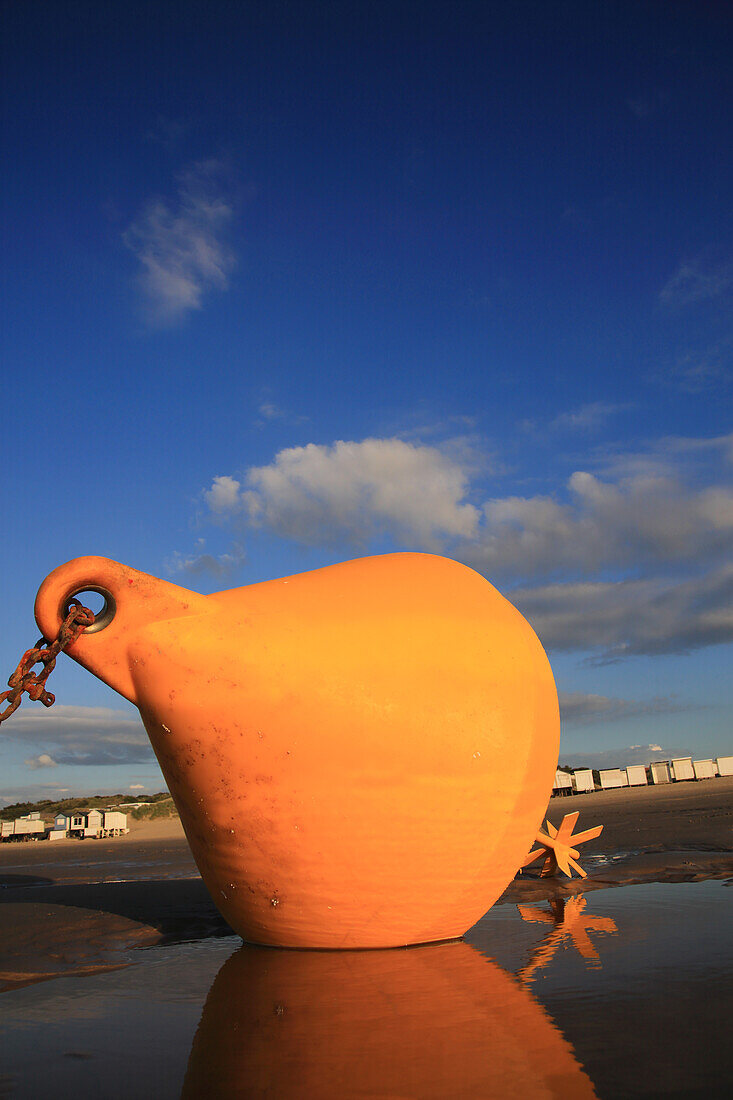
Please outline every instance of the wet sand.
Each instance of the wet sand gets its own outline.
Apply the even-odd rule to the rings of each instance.
[[[66,974],[85,974],[129,964],[134,948],[230,935],[230,929],[213,905],[198,874],[178,818],[135,823],[127,836],[106,841],[78,840],[0,845],[0,990]],[[515,879],[497,904],[541,900],[605,887],[644,882],[674,882],[733,877],[733,776],[705,781],[610,791],[551,800],[547,814],[556,825],[565,813],[580,811],[578,830],[604,823],[602,836],[582,847],[580,860],[588,872],[588,879],[542,878],[527,873]]]
[[[549,879],[538,879],[531,870],[514,880],[501,900],[511,902],[572,895],[580,891],[648,882],[676,882],[733,876],[733,776],[708,780],[595,792],[579,796],[554,797],[549,804],[547,815],[556,826],[565,814],[576,811],[580,813],[576,832],[603,823],[603,831],[598,838],[581,846],[579,860],[589,877],[569,879],[562,875]]]

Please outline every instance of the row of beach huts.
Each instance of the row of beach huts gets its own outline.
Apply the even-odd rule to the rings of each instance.
[[[655,761],[647,765],[641,764],[632,765],[622,768],[605,769],[595,772],[591,769],[577,769],[569,772],[557,769],[553,789],[553,795],[566,795],[589,792],[596,790],[700,780],[733,775],[733,756],[714,759],[694,760],[690,757],[675,758],[671,760]]]
[[[24,841],[44,839],[54,841],[71,837],[81,839],[91,838],[96,839],[120,836],[129,832],[127,825],[127,815],[117,810],[75,810],[71,814],[57,813],[52,824],[44,822],[39,812],[33,812],[13,820],[0,822],[0,841]]]

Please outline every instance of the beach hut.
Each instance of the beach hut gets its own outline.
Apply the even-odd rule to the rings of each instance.
[[[101,834],[103,826],[103,813],[97,809],[91,809],[86,814],[86,822],[84,830],[84,836],[90,838],[98,838]]]
[[[86,826],[86,813],[83,811],[73,811],[68,820],[69,824],[69,832],[71,836],[83,837]]]
[[[672,777],[674,781],[678,781],[695,780],[695,775],[691,756],[684,758],[676,758],[671,761]]]
[[[605,769],[599,771],[599,778],[601,789],[614,789],[624,787],[628,785],[628,781],[626,773],[624,769],[615,768],[617,769]]]
[[[41,819],[39,811],[20,817],[11,822],[4,822],[2,835],[16,839],[37,839],[45,834],[45,824]],[[11,828],[6,830],[5,826],[10,826]]]
[[[629,786],[639,786],[648,784],[646,765],[632,765],[626,767],[627,781]]]
[[[666,761],[657,761],[650,764],[651,779],[653,784],[662,784],[670,782],[670,776],[669,763]]]
[[[114,836],[121,835],[128,832],[127,823],[127,815],[119,811],[109,810],[105,810],[103,817],[102,832],[104,836]]]
[[[590,792],[595,790],[595,785],[592,769],[579,769],[572,772],[572,782],[573,788],[576,793]]]
[[[693,762],[694,775],[697,780],[706,779],[715,777],[716,773],[715,765],[713,759],[707,759],[703,760],[698,760]]]
[[[571,794],[573,789],[572,784],[572,779],[571,774],[560,769],[556,769],[555,780],[553,786],[553,795],[559,795],[563,796]]]
[[[733,775],[733,756],[729,756],[725,757],[718,757],[716,762],[718,774],[721,776],[728,776]]]

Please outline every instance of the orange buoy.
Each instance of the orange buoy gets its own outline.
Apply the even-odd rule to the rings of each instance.
[[[481,917],[509,883],[530,847],[551,793],[559,742],[558,702],[552,674],[541,644],[521,614],[480,575],[455,561],[432,555],[401,553],[361,559],[205,597],[104,558],[79,558],[50,573],[37,594],[36,618],[45,638],[54,638],[69,597],[94,587],[103,593],[107,604],[97,622],[67,650],[72,657],[138,706],[204,881],[222,914],[245,940],[267,945],[328,948],[383,947],[457,938]]]
[[[505,1100],[509,1097],[585,1100],[596,1095],[572,1048],[539,1002],[513,977],[466,943],[449,943],[399,951],[337,952],[275,952],[245,945],[227,959],[211,986],[190,1054],[181,1100],[227,1100],[231,1097],[276,1097],[280,1100],[366,1098],[468,1098],[472,1100]]]

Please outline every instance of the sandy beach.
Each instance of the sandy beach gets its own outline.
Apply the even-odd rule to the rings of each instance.
[[[0,845],[0,988],[7,989],[64,974],[83,974],[127,965],[133,948],[230,935],[231,931],[210,900],[192,858],[178,818],[134,823],[127,836],[106,841],[78,840]],[[539,900],[632,883],[695,881],[733,876],[733,777],[705,781],[603,792],[550,800],[547,814],[556,825],[565,813],[580,811],[578,829],[603,823],[602,836],[582,847],[581,861],[588,873],[588,879],[558,877],[543,880],[528,872],[516,878],[497,904]]]

